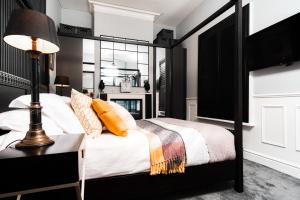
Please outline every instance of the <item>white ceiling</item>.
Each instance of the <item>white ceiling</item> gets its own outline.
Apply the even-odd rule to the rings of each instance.
[[[104,3],[127,7],[137,9],[159,13],[161,15],[156,18],[155,23],[171,26],[177,26],[188,14],[192,12],[194,8],[198,6],[203,0],[93,0],[99,2]],[[68,9],[77,10],[88,12],[89,10],[88,0],[59,0],[61,4],[62,8]]]

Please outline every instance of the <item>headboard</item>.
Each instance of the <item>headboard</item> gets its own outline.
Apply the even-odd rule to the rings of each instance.
[[[10,101],[19,96],[22,95],[29,93],[30,89],[30,81],[26,79],[10,74],[6,72],[0,71],[0,100],[1,98],[0,105],[0,112],[3,112],[8,110],[8,106],[10,102]]]
[[[0,113],[4,112],[9,110],[8,106],[11,101],[15,98],[21,95],[27,94],[30,90],[30,81],[20,77],[1,71],[0,72]],[[0,129],[0,136],[4,134],[9,132],[10,131],[5,131]]]

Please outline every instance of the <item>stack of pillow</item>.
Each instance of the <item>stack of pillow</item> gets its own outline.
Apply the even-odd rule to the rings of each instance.
[[[131,115],[126,109],[119,105],[113,102],[109,102],[103,101],[99,99],[93,99],[73,89],[71,92],[71,104],[73,108],[75,113],[85,130],[87,134],[91,133],[95,134],[101,133],[102,130],[101,121],[107,129],[112,133],[118,136],[127,136],[128,130],[136,128],[136,123],[134,119]]]
[[[68,134],[77,134],[84,133],[92,135],[97,135],[101,134],[103,128],[102,124],[112,133],[118,136],[126,136],[129,129],[135,129],[136,123],[134,119],[126,109],[116,103],[103,101],[99,99],[93,99],[73,89],[71,90],[71,98],[58,96],[59,95],[44,93],[40,94],[40,100],[42,108],[42,119],[43,127],[47,134],[48,135],[56,135],[65,133]],[[28,132],[30,120],[29,108],[31,99],[30,95],[24,95],[15,99],[10,103],[9,108],[18,108],[11,111],[0,113],[0,129],[5,130],[11,130],[21,132]]]

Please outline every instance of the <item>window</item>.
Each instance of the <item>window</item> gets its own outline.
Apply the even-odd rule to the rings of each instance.
[[[84,39],[83,40],[83,56],[82,75],[82,87],[83,89],[88,91],[88,93],[93,93],[94,91],[94,81],[95,63],[95,58],[94,54],[95,42],[94,40]]]
[[[100,75],[105,84],[111,86],[120,86],[120,84],[125,78],[129,78],[131,82],[132,87],[144,87],[144,81],[149,80],[149,47],[140,45],[132,44],[128,44],[131,42],[149,42],[131,39],[105,36],[100,37],[108,39],[114,39],[122,42],[117,42],[101,41],[100,46],[101,50],[100,57]]]

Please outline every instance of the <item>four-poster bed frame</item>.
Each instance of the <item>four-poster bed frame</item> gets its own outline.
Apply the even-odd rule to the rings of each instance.
[[[235,100],[234,129],[233,133],[235,138],[236,159],[231,161],[226,161],[189,167],[186,168],[186,173],[182,174],[151,176],[147,173],[142,173],[118,176],[85,180],[85,198],[89,200],[94,199],[107,198],[111,199],[118,198],[153,198],[157,195],[168,192],[181,192],[187,189],[196,187],[200,191],[202,186],[207,188],[208,183],[215,183],[221,181],[227,181],[234,180],[234,187],[237,192],[243,192],[243,155],[242,132],[242,115],[243,117],[242,92],[243,51],[242,10],[242,0],[230,0],[230,1],[201,23],[176,42],[174,45],[166,46],[148,43],[136,42],[131,42],[135,44],[153,47],[154,56],[153,71],[156,75],[155,57],[156,47],[166,48],[171,50],[175,47],[233,6],[235,6],[235,39],[236,43],[235,54]],[[0,95],[10,93],[9,98],[6,99],[6,102],[1,102],[5,107],[12,98],[23,93],[26,93],[29,87],[27,82],[16,77],[9,75],[3,75],[0,72]],[[88,39],[117,42],[124,42],[119,40],[97,37],[84,37]],[[154,76],[153,85],[153,110],[156,110],[155,106],[156,92],[156,79]],[[78,36],[64,34],[63,36],[78,37]],[[0,113],[4,111],[1,107]]]

